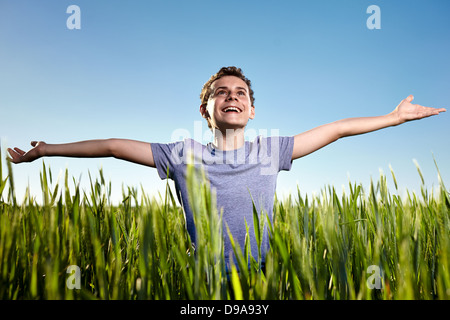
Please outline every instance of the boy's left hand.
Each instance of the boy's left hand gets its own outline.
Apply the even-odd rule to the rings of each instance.
[[[411,103],[414,98],[411,94],[405,99],[401,101],[401,102],[391,114],[395,115],[398,121],[398,125],[408,121],[416,120],[435,115],[437,115],[441,112],[445,112],[447,110],[444,108],[438,108],[426,107],[416,104]]]

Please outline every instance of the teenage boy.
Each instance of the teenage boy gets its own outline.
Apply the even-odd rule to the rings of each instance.
[[[210,78],[204,85],[200,96],[201,100],[200,113],[206,119],[213,134],[213,141],[205,146],[191,139],[167,144],[151,143],[121,139],[92,140],[65,144],[49,144],[33,141],[33,148],[27,152],[18,148],[8,149],[12,163],[30,162],[45,156],[86,157],[113,157],[156,168],[161,179],[169,178],[174,180],[177,196],[185,212],[187,231],[195,244],[195,228],[193,214],[189,206],[188,195],[186,188],[186,164],[193,159],[195,165],[201,166],[205,171],[213,193],[216,197],[218,210],[223,212],[223,220],[227,225],[236,242],[243,248],[246,234],[245,220],[250,224],[253,220],[253,202],[259,212],[267,212],[272,217],[277,175],[280,170],[290,170],[293,160],[303,157],[343,137],[361,134],[438,114],[447,110],[443,108],[438,109],[412,104],[413,96],[408,96],[389,114],[375,117],[349,118],[323,125],[291,137],[259,137],[251,142],[244,140],[244,130],[249,120],[255,117],[254,95],[250,81],[245,77],[240,68],[232,67],[224,67]],[[251,249],[253,257],[258,257],[254,228],[249,228]],[[264,263],[265,255],[268,245],[267,228],[263,234],[261,263]],[[231,246],[225,231],[225,248],[224,252],[226,261],[232,256]]]

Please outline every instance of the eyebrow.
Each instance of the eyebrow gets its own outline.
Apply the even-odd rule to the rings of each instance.
[[[228,87],[224,86],[222,86],[217,88],[213,91],[215,92],[220,89],[228,89]],[[247,89],[243,87],[236,87],[236,89],[240,89],[246,91],[247,93]]]

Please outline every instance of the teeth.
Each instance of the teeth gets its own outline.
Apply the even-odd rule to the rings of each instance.
[[[239,109],[238,109],[234,107],[228,107],[223,111],[227,112],[230,111],[234,111],[239,112]]]

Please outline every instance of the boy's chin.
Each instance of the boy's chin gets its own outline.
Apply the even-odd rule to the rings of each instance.
[[[244,130],[247,124],[248,123],[242,124],[244,123],[228,123],[224,124],[218,125],[218,130],[222,132],[226,132],[228,130]]]

